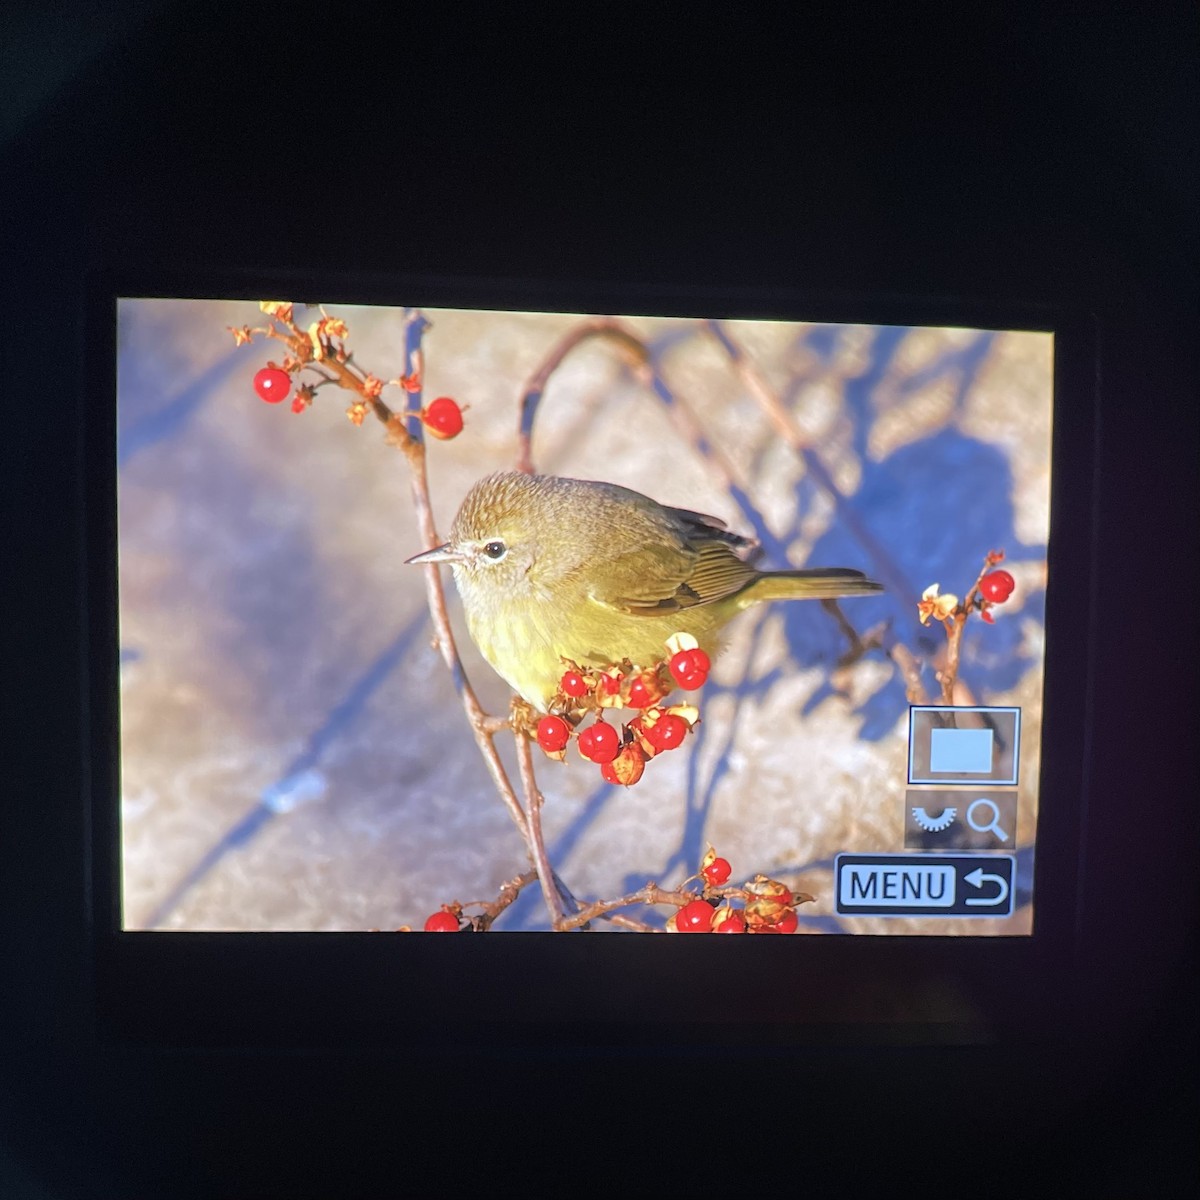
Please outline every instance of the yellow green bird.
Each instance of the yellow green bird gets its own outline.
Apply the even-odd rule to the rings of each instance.
[[[765,601],[849,597],[878,593],[883,589],[858,571],[839,567],[761,572],[745,559],[756,543],[728,530],[718,518],[661,504],[633,490],[605,482],[504,472],[481,479],[467,494],[453,522],[449,542],[407,560],[413,564],[451,563],[471,636],[487,661],[526,701],[544,713],[557,693],[566,657],[584,667],[604,667],[627,658],[641,666],[662,660],[667,639],[674,633],[690,633],[713,659],[721,649],[723,628],[740,610]]]

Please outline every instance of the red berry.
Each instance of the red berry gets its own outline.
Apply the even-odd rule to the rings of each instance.
[[[1015,581],[1010,573],[1004,570],[997,570],[989,573],[980,580],[979,587],[980,593],[989,601],[996,604],[1003,603],[1011,596],[1015,588]]]
[[[680,650],[670,658],[668,665],[670,672],[678,685],[683,686],[683,682],[686,677],[693,673],[691,650]]]
[[[680,650],[669,660],[669,669],[678,682],[693,669],[691,665],[691,650]]]
[[[569,671],[562,676],[560,687],[564,694],[577,698],[584,696],[588,690],[587,682],[579,672]]]
[[[459,932],[458,918],[443,909],[428,916],[423,929],[427,932]]]
[[[621,683],[624,676],[620,673],[602,675],[601,679],[605,693],[609,695],[615,695],[619,693]]]
[[[701,899],[697,899],[679,909],[675,915],[676,927],[679,932],[709,932],[711,928],[714,909],[710,904]]]
[[[635,742],[625,746],[614,759],[601,765],[601,776],[607,783],[628,787],[638,782],[644,773],[645,756],[639,744]]]
[[[788,910],[782,918],[776,922],[774,927],[782,933],[794,933],[798,926],[798,919],[794,910]]]
[[[708,866],[704,867],[701,873],[710,886],[719,887],[728,880],[731,874],[731,866],[728,861],[718,856]]]
[[[449,439],[458,435],[463,429],[462,411],[457,403],[449,397],[439,397],[421,411],[421,419],[433,435],[441,439]]]
[[[648,671],[639,675],[632,681],[629,691],[629,703],[631,707],[642,709],[651,707],[664,697],[665,693],[661,684],[654,672]]]
[[[541,718],[537,726],[537,740],[542,749],[550,753],[558,752],[564,749],[569,740],[571,730],[567,722],[559,716],[549,715]]]
[[[711,666],[709,656],[701,649],[696,648],[689,650],[681,650],[670,659],[669,667],[672,675],[680,686],[686,690],[695,690],[704,685]]]
[[[658,750],[663,751],[675,748],[682,744],[688,734],[688,724],[681,717],[673,713],[665,713],[645,733],[647,740]]]
[[[275,367],[264,367],[255,374],[253,382],[255,390],[261,399],[269,403],[280,403],[286,398],[291,389],[291,379],[287,372]]]
[[[747,928],[745,920],[739,912],[733,912],[729,917],[724,920],[716,927],[715,932],[720,933],[745,933]]]
[[[612,762],[617,756],[620,750],[620,738],[614,726],[598,721],[579,734],[579,748],[582,755],[591,761],[602,764]]]

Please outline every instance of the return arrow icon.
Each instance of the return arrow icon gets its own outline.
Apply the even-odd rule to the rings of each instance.
[[[1006,880],[1000,875],[985,873],[980,866],[973,871],[963,876],[963,880],[976,888],[982,888],[987,881],[999,885],[999,891],[994,898],[967,898],[965,903],[970,906],[997,906],[1006,902],[1009,892],[1009,886]]]

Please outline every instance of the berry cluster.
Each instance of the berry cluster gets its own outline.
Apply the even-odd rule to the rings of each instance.
[[[795,905],[814,899],[806,893],[794,893],[784,884],[759,874],[740,888],[723,888],[731,874],[731,865],[709,846],[697,877],[703,881],[704,894],[679,907],[666,923],[666,931],[678,933],[736,933],[773,934],[794,933],[798,927]],[[731,902],[736,899],[743,901],[740,907]]]
[[[815,900],[811,894],[793,891],[784,884],[760,873],[741,886],[727,886],[733,870],[729,862],[709,846],[697,873],[668,893],[650,883],[644,891],[612,904],[596,906],[606,912],[630,903],[670,904],[675,906],[664,927],[670,933],[736,933],[769,934],[793,933],[798,929],[797,906]],[[484,907],[483,916],[467,916],[458,901],[443,905],[426,919],[423,927],[426,932],[486,932],[500,912],[515,899],[521,887],[537,878],[533,870],[503,887],[501,897],[496,903],[469,902]],[[687,890],[692,882],[699,882],[701,891]]]
[[[230,329],[238,345],[249,343],[257,335],[279,338],[287,344],[289,351],[281,366],[271,361],[254,375],[253,387],[263,402],[279,404],[292,395],[291,411],[299,413],[312,406],[317,388],[333,382],[348,386],[360,394],[347,408],[347,417],[354,425],[362,425],[370,404],[380,396],[385,382],[371,375],[362,378],[349,369],[350,357],[343,342],[350,332],[344,320],[326,315],[303,330],[296,324],[293,304],[265,300],[260,305],[261,310],[285,329],[284,333],[275,327]],[[417,416],[432,435],[443,441],[462,433],[465,407],[443,395],[417,411]],[[293,378],[306,368],[318,365],[325,368],[318,383],[298,385],[292,394]],[[419,372],[388,381],[410,393],[421,391],[422,382]]]
[[[691,691],[704,686],[711,666],[710,658],[689,634],[676,634],[667,642],[668,658],[644,669],[628,661],[599,670],[585,668],[567,659],[552,712],[538,720],[535,739],[548,756],[562,761],[571,737],[575,735],[581,756],[601,767],[601,775],[607,782],[628,787],[640,781],[647,762],[658,754],[680,747],[699,720],[698,709],[688,704],[665,706],[661,703],[676,686]],[[618,728],[604,719],[604,708],[637,709],[637,716]],[[593,722],[579,729],[589,712],[596,714]]]

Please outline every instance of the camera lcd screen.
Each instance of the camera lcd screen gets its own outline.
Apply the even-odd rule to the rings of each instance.
[[[173,931],[540,931],[557,925],[582,931],[1007,936],[1034,932],[1055,341],[1048,331],[275,302],[126,297],[118,302],[117,515],[120,670],[120,863],[123,929]],[[519,469],[552,479],[472,523],[454,517],[478,480]],[[609,631],[642,622],[683,635],[650,655],[595,657]],[[880,590],[803,598],[804,571],[859,571]],[[511,708],[514,680],[550,655],[558,694]],[[447,543],[473,571],[469,597],[455,585],[455,562],[416,566],[405,561]],[[442,640],[430,573],[439,572],[454,652]],[[601,504],[559,480],[606,483]],[[525,765],[506,720],[527,730]]]

